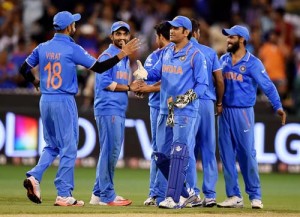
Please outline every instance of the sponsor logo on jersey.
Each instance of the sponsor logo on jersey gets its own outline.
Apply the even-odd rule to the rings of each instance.
[[[162,70],[162,72],[168,73],[181,74],[183,73],[183,71],[181,66],[167,65],[163,65]]]
[[[224,78],[230,80],[234,80],[238,81],[243,82],[243,75],[238,73],[232,72],[225,72],[223,75]]]

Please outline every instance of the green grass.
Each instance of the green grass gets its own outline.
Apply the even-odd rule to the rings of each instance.
[[[159,209],[155,207],[147,207],[143,206],[143,202],[146,198],[148,193],[148,184],[149,170],[117,169],[115,175],[115,187],[118,194],[133,200],[133,204],[128,207],[117,207],[93,206],[88,204],[93,186],[95,174],[95,168],[76,168],[75,173],[75,184],[74,197],[85,200],[86,204],[83,208],[57,207],[53,206],[56,195],[56,190],[53,184],[57,168],[55,167],[50,167],[44,176],[41,185],[43,203],[38,205],[29,201],[26,196],[26,191],[23,187],[23,181],[25,177],[25,173],[31,167],[19,166],[0,166],[0,214],[35,214],[88,213],[170,213],[199,213],[199,208],[176,210],[171,210]],[[242,213],[282,213],[300,213],[300,186],[300,174],[261,174],[261,179],[263,195],[263,200],[265,208],[262,210],[251,210],[247,194],[243,193],[245,208],[241,209],[201,208],[201,213]],[[217,186],[217,201],[221,201],[225,199],[225,192],[224,187],[223,174],[220,174]],[[241,178],[240,185],[242,191],[244,192],[244,186]],[[202,179],[202,173],[199,173],[198,184]]]

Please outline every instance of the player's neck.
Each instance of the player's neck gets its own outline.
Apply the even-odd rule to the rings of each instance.
[[[244,57],[246,53],[246,49],[245,48],[241,48],[239,49],[234,53],[232,53],[232,63],[233,65],[237,63],[238,61]]]
[[[186,46],[186,45],[189,41],[187,38],[177,43],[175,43],[175,53],[179,51],[184,47]]]

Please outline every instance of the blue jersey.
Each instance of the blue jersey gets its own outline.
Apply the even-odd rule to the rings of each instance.
[[[94,111],[96,116],[99,115],[119,115],[125,118],[125,113],[127,108],[128,102],[128,96],[127,92],[122,91],[118,92],[115,92],[105,89],[114,82],[119,84],[128,85],[128,81],[131,71],[128,57],[125,57],[116,65],[110,69],[101,74],[96,73],[95,90]],[[99,60],[101,62],[106,60],[116,55],[120,52],[120,49],[115,46],[116,45],[111,44],[107,50],[106,50],[100,55]]]
[[[149,55],[145,61],[144,66],[144,68],[148,71],[152,68],[159,59],[160,54],[161,56],[162,51],[164,48],[160,49],[158,49],[153,52]],[[149,94],[149,101],[148,105],[151,107],[158,109],[159,109],[160,103],[160,93],[158,92],[154,92]],[[155,81],[147,81],[147,84],[150,85],[156,83]]]
[[[223,100],[223,105],[226,107],[250,107],[254,106],[256,101],[257,87],[259,86],[269,99],[275,111],[282,107],[278,93],[275,86],[270,79],[261,61],[249,52],[247,51],[245,55],[239,62],[232,66],[232,58],[230,53],[224,54],[220,59],[224,80],[225,90]]]
[[[80,46],[76,44],[72,38],[64,34],[56,33],[52,39],[44,43],[42,43],[37,47],[36,47],[26,60],[27,64],[33,67],[39,64],[40,90],[42,94],[60,94],[64,93],[71,94],[75,95],[78,91],[78,87],[76,65],[81,65],[87,68],[91,68],[95,63],[96,59],[90,55]]]
[[[212,100],[216,101],[216,93],[215,86],[213,80],[213,73],[218,70],[221,70],[221,66],[219,62],[218,57],[215,51],[211,48],[207,46],[200,44],[195,38],[191,38],[191,42],[195,43],[194,44],[205,56],[207,66],[208,78],[208,88],[204,95],[201,98],[200,96],[201,99]]]
[[[208,84],[207,71],[205,58],[198,49],[194,46],[192,42],[188,42],[184,48],[179,51],[175,53],[175,46],[176,45],[172,44],[164,49],[162,54],[158,61],[151,70],[148,71],[148,80],[161,80],[160,101],[160,114],[168,114],[167,102],[170,96],[175,100],[177,96],[186,93],[189,89],[193,89],[196,93],[198,97],[203,96],[207,88]],[[192,117],[196,117],[199,105],[199,101],[197,99],[187,105],[184,109],[174,108],[174,115],[184,115]]]

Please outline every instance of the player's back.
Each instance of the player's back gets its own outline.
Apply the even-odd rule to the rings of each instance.
[[[96,63],[96,59],[90,55],[80,46],[76,44],[72,38],[64,34],[56,33],[51,40],[41,44],[33,50],[33,51],[25,61],[32,67],[39,65],[40,79],[40,89],[42,94],[60,94],[64,93],[73,95],[77,93],[78,89],[76,70],[76,65],[81,65],[87,68],[91,67]]]
[[[74,42],[69,41],[64,37],[54,37],[53,39],[40,45],[39,48],[39,60],[40,72],[41,88],[41,92],[49,94],[63,93],[76,94],[78,90],[77,78],[76,71],[76,65],[74,61],[73,55],[74,51]]]

